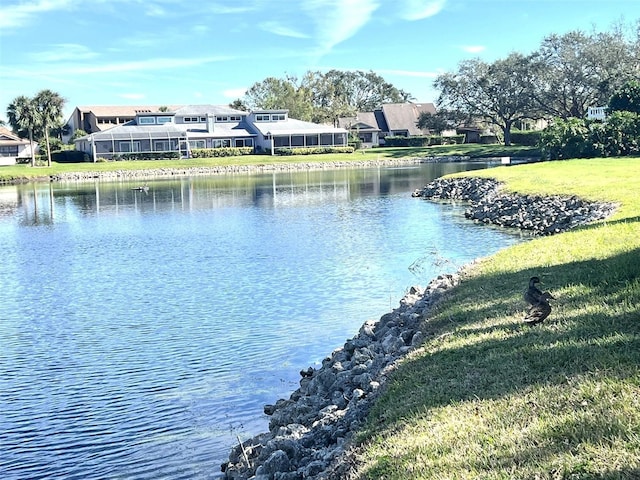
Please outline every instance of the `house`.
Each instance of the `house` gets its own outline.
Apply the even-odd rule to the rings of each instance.
[[[606,113],[607,107],[603,106],[598,106],[600,107],[590,107],[588,108],[587,117],[589,120],[594,120],[605,121],[606,119]]]
[[[82,130],[87,133],[94,133],[118,126],[133,120],[138,112],[148,112],[164,110],[164,109],[172,111],[180,107],[178,106],[171,106],[167,107],[145,105],[147,106],[80,106],[76,107],[65,124],[65,132],[62,139],[66,143],[72,138],[76,130]]]
[[[13,165],[17,163],[18,159],[30,159],[32,150],[32,148],[35,154],[37,151],[37,145],[34,141],[32,144],[29,140],[23,139],[6,128],[1,126],[0,127],[0,165]]]
[[[148,111],[138,111],[133,119],[121,125],[82,137],[75,141],[76,149],[89,154],[94,161],[100,158],[111,159],[115,156],[130,153],[178,152],[182,156],[190,156],[192,149],[234,147],[249,147],[257,151],[269,151],[273,152],[274,148],[282,148],[347,145],[347,131],[343,129],[301,121],[289,118],[287,110],[262,110],[246,112],[219,105],[192,105],[182,107],[170,112]]]
[[[353,134],[359,137],[365,147],[384,145],[385,136],[405,136],[403,137],[426,135],[429,131],[418,128],[417,124],[420,113],[428,113],[435,114],[436,110],[434,103],[421,103],[407,102],[385,104],[373,112],[360,112],[354,117],[345,117],[338,119],[338,125],[349,130]]]
[[[369,148],[380,145],[380,135],[382,131],[381,125],[387,127],[381,110],[373,112],[359,112],[353,117],[344,117],[338,119],[338,126],[348,130],[360,140],[362,148]]]

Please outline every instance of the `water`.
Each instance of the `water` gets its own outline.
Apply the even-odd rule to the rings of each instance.
[[[0,246],[2,253],[0,312],[0,479],[210,479],[219,477],[219,468],[233,443],[268,429],[262,406],[288,396],[298,386],[298,371],[316,364],[358,330],[362,323],[394,309],[409,285],[425,285],[430,278],[520,240],[518,236],[463,220],[460,209],[411,198],[410,192],[445,172],[485,166],[477,164],[447,164],[394,168],[188,178],[151,181],[147,192],[132,190],[136,183],[79,183],[23,185],[0,188]]]

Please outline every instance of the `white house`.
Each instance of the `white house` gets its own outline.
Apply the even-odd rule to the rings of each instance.
[[[37,153],[37,144],[32,144],[29,140],[23,139],[16,135],[5,127],[0,126],[0,165],[15,165],[18,159],[26,159],[30,158],[32,149],[34,149],[34,153]]]
[[[118,155],[135,152],[145,153],[158,152],[179,152],[181,156],[189,156],[192,149],[234,147],[249,147],[257,151],[271,151],[275,148],[289,148],[323,146],[347,146],[347,133],[345,129],[296,120],[288,117],[288,110],[265,110],[246,112],[219,105],[192,105],[181,107],[172,112],[138,111],[134,119],[121,125],[102,131],[96,132],[75,140],[76,149],[89,154],[94,161],[100,158],[110,159]]]

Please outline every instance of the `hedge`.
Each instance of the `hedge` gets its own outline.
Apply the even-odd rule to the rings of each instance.
[[[52,152],[52,161],[59,163],[79,163],[92,161],[89,155],[83,152],[76,150],[62,150],[60,151]]]
[[[538,146],[540,142],[542,131],[511,131],[511,142],[518,145],[529,146]]]
[[[424,147],[432,145],[460,144],[464,143],[465,135],[444,136],[436,135],[421,135],[419,136],[411,136],[407,137],[401,136],[389,136],[385,137],[385,146],[392,147]]]
[[[221,157],[238,156],[252,154],[254,151],[253,147],[221,147],[217,148],[191,149],[191,158],[210,158]]]
[[[301,147],[299,148],[279,147],[274,150],[274,154],[283,156],[296,155],[308,155],[317,154],[340,153],[353,153],[355,149],[353,146],[326,146],[322,147]]]
[[[176,159],[180,159],[180,152],[137,152],[127,153],[119,155],[114,155],[112,160],[118,161],[120,160],[125,161],[148,160],[155,160]]]

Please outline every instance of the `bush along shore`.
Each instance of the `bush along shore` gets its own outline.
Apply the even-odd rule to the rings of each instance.
[[[396,309],[375,321],[366,322],[355,337],[349,340],[324,361],[319,369],[310,368],[301,372],[300,388],[287,400],[281,399],[274,405],[265,405],[265,413],[271,417],[268,432],[244,441],[232,449],[228,462],[222,466],[226,478],[232,480],[254,479],[258,480],[339,479],[348,477],[354,463],[349,447],[351,438],[366,421],[367,414],[398,364],[410,352],[421,346],[430,333],[424,328],[432,311],[447,292],[457,285],[464,274],[464,268],[455,274],[442,275],[431,281],[426,288],[412,287]],[[470,205],[465,217],[478,221],[529,230],[539,234],[553,234],[609,216],[617,208],[613,203],[584,201],[574,197],[545,197],[500,193],[501,184],[495,180],[473,177],[436,179],[424,188],[413,193],[414,197],[469,201]]]

